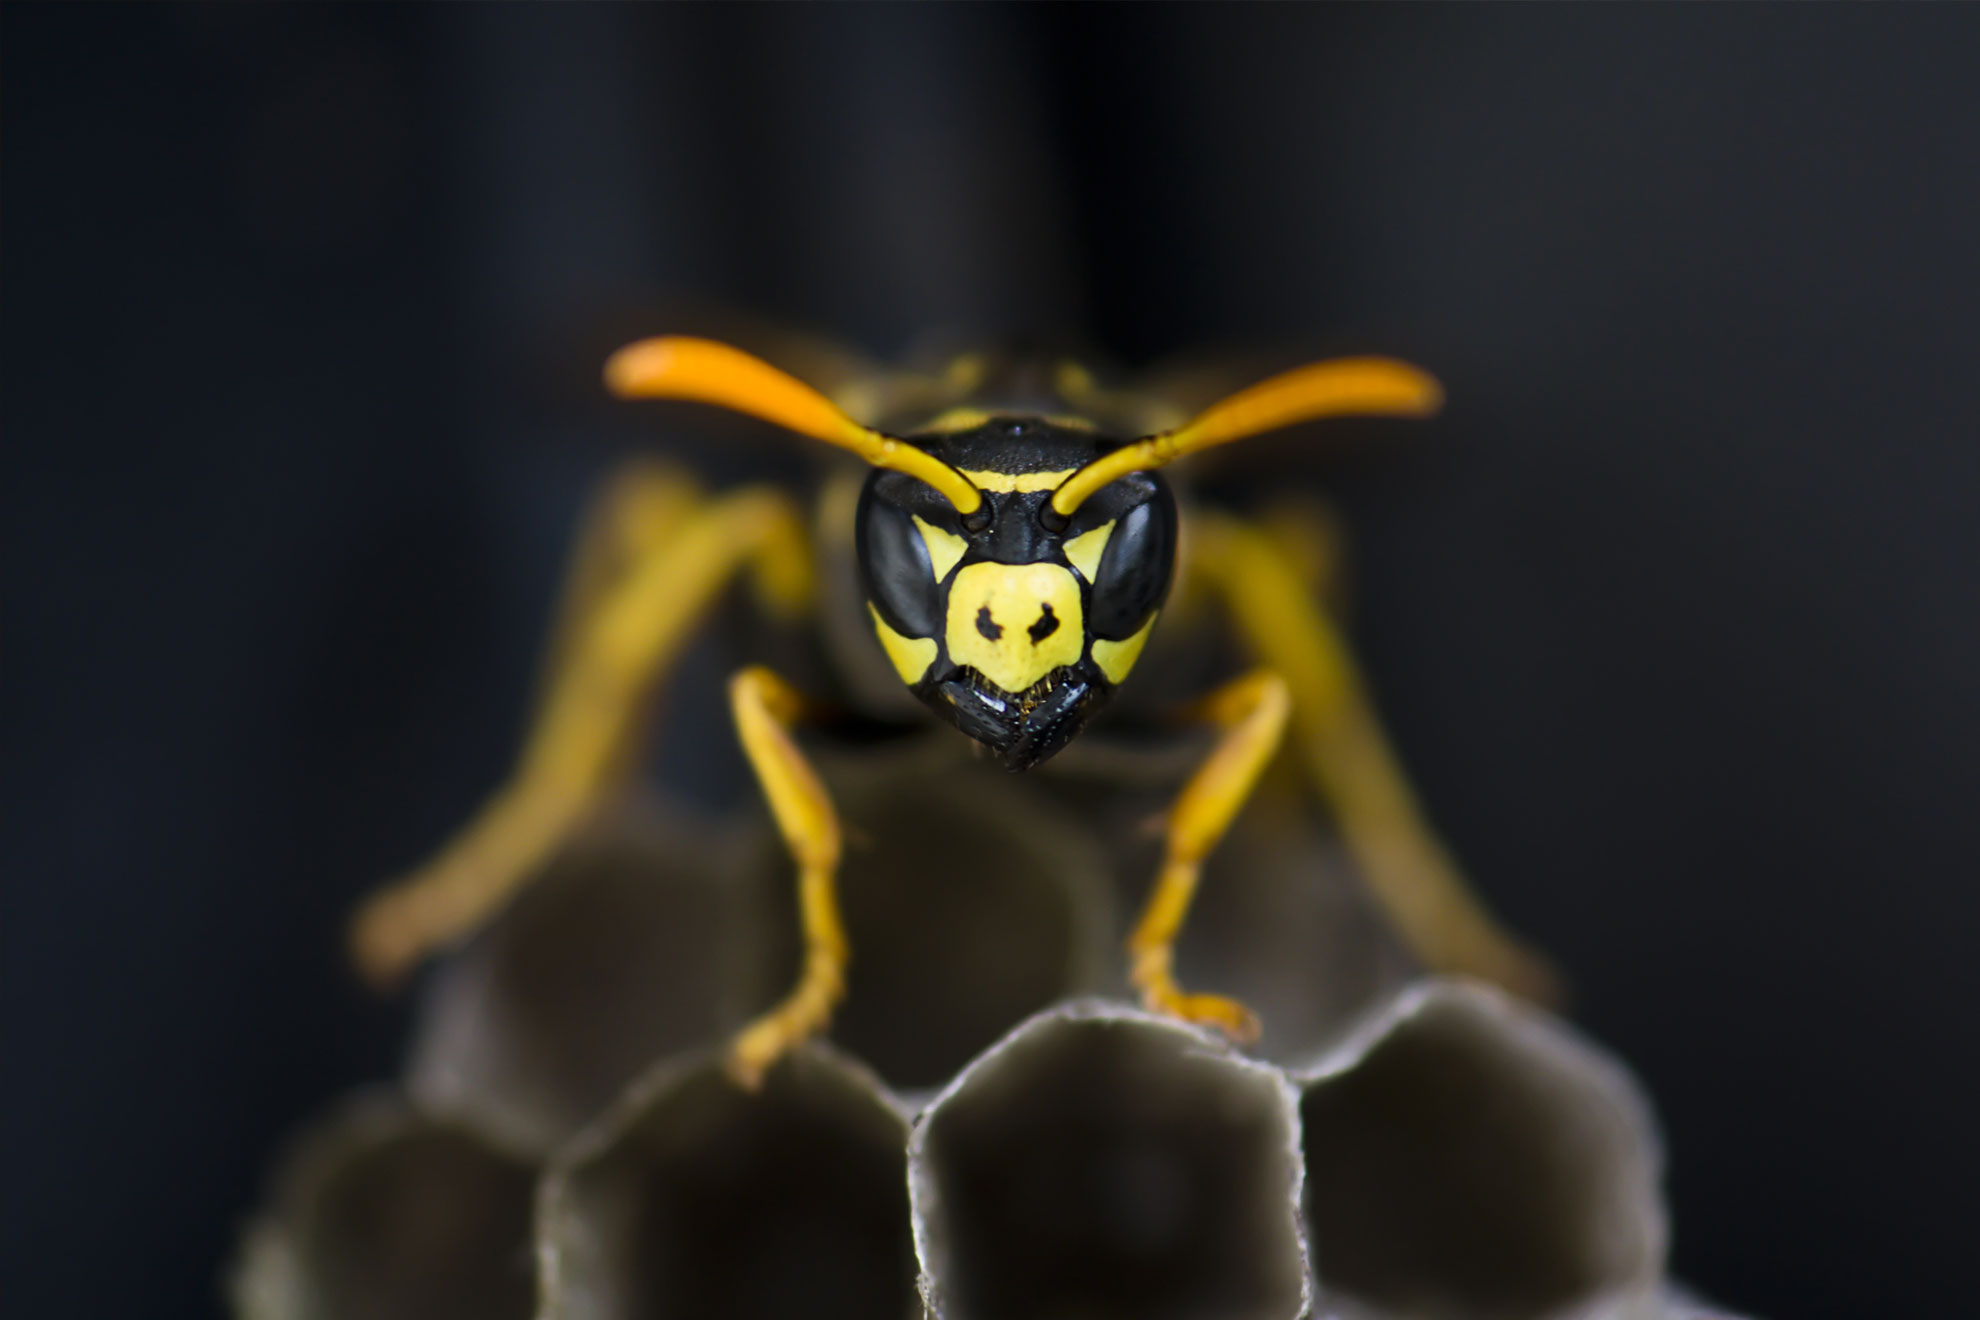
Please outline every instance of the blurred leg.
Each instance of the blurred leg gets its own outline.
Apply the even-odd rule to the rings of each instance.
[[[351,949],[360,971],[374,984],[390,984],[428,953],[469,933],[534,874],[581,820],[628,776],[646,731],[638,715],[716,599],[739,572],[752,571],[764,607],[793,614],[810,600],[811,564],[801,516],[787,494],[767,488],[745,488],[704,502],[678,477],[644,467],[631,470],[608,492],[592,525],[581,534],[557,633],[551,647],[542,699],[515,772],[468,826],[416,873],[368,898],[354,918]]]
[[[1205,513],[1192,522],[1192,564],[1227,602],[1238,630],[1262,661],[1284,676],[1292,692],[1294,730],[1315,786],[1328,803],[1372,891],[1415,953],[1433,969],[1478,975],[1540,1002],[1554,1002],[1561,995],[1558,979],[1546,960],[1505,933],[1467,887],[1454,863],[1429,828],[1378,722],[1349,649],[1269,537],[1229,517]]]
[[[543,692],[547,693],[570,654],[574,640],[606,591],[643,559],[660,552],[667,541],[678,535],[688,518],[705,504],[707,496],[690,473],[646,460],[633,460],[615,472],[592,500],[579,525],[557,601],[556,618],[543,654]]]
[[[1291,495],[1276,499],[1261,509],[1252,521],[1297,576],[1308,596],[1329,614],[1338,614],[1345,607],[1348,584],[1343,570],[1346,548],[1338,517],[1327,503],[1311,496]]]

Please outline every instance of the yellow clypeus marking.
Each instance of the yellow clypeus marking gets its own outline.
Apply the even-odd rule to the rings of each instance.
[[[973,667],[1006,692],[1021,693],[1055,669],[1079,662],[1084,634],[1078,581],[1067,568],[1049,563],[1009,564],[981,562],[962,567],[950,588],[946,640],[951,661]]]
[[[1026,493],[1053,490],[1073,474],[1073,469],[1057,471],[1017,474],[980,470],[964,471],[963,475],[981,491],[999,493]]]
[[[874,606],[869,601],[869,610],[876,633],[891,662],[904,682],[911,686],[920,680],[934,660],[938,649],[936,641],[931,638],[910,638],[894,630],[883,620]]]
[[[1157,617],[1157,613],[1152,613],[1145,623],[1130,637],[1122,641],[1096,640],[1092,647],[1092,657],[1109,680],[1117,686],[1122,683],[1134,666],[1148,639]]]
[[[913,521],[920,533],[929,552],[935,581],[939,583],[967,551],[967,543],[961,537],[933,525],[915,515]]]
[[[1119,520],[1111,520],[1106,523],[1066,542],[1063,547],[1066,557],[1089,583],[1097,582],[1097,569],[1107,543]]]

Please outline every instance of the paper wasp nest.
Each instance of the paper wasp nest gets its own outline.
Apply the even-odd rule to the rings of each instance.
[[[1622,1067],[1562,1024],[1479,986],[1415,976],[1315,827],[1265,793],[1217,854],[1178,964],[1184,982],[1244,995],[1268,1029],[1255,1054],[1122,1003],[1119,943],[1152,867],[1153,845],[1066,786],[945,761],[936,774],[919,754],[826,769],[852,838],[842,879],[854,959],[850,994],[827,1044],[800,1051],[747,1096],[720,1072],[722,1041],[784,988],[797,956],[787,865],[769,830],[716,831],[645,807],[603,819],[503,915],[430,977],[402,1092],[353,1100],[299,1143],[246,1236],[230,1284],[243,1320],[533,1317],[548,1320],[1132,1317],[1136,1320],[1550,1320],[1711,1315],[1668,1289],[1658,1141],[1643,1097]]]

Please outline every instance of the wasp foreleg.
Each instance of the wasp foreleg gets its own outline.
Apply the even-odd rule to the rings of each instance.
[[[1198,883],[1202,860],[1221,840],[1281,742],[1291,706],[1287,684],[1276,672],[1260,670],[1234,681],[1206,697],[1186,714],[1222,727],[1223,736],[1175,801],[1167,819],[1165,856],[1154,890],[1130,939],[1131,977],[1149,1009],[1216,1026],[1240,1041],[1254,1040],[1260,1031],[1256,1019],[1241,1003],[1220,996],[1182,993],[1173,977],[1173,949]]]
[[[836,895],[836,875],[841,853],[841,827],[829,794],[791,736],[791,726],[803,715],[804,700],[789,684],[767,668],[753,667],[738,672],[730,681],[729,694],[738,735],[798,872],[799,906],[806,954],[798,982],[782,1002],[747,1026],[732,1043],[728,1060],[729,1073],[748,1090],[758,1087],[766,1070],[784,1053],[823,1029],[844,990],[844,976],[849,950]]]

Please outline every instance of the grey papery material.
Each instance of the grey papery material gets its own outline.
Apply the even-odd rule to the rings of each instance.
[[[762,935],[770,885],[786,883],[784,858],[765,831],[723,833],[635,800],[591,823],[492,924],[438,970],[422,1001],[407,1069],[408,1088],[431,1112],[456,1114],[520,1148],[545,1154],[598,1114],[651,1061],[719,1039],[742,1024],[751,1009],[774,995],[784,971]]]
[[[842,890],[854,962],[831,1046],[802,1049],[750,1096],[720,1073],[722,1042],[787,988],[799,955],[789,862],[767,825],[723,831],[644,806],[601,817],[495,922],[436,973],[419,1021],[406,1101],[373,1096],[347,1106],[298,1149],[245,1241],[233,1283],[237,1314],[252,1320],[530,1315],[552,1320],[628,1317],[909,1317],[926,1305],[945,1320],[1110,1316],[1218,1320],[1671,1320],[1721,1317],[1666,1287],[1658,1141],[1645,1101],[1623,1068],[1557,1020],[1469,982],[1419,978],[1308,811],[1268,781],[1214,856],[1176,964],[1185,987],[1242,996],[1266,1021],[1255,1058],[1199,1030],[1085,993],[1121,986],[1120,944],[1152,876],[1161,841],[1136,826],[1167,800],[1158,787],[1010,777],[924,742],[821,765],[847,825]],[[531,1186],[547,1160],[535,1204],[534,1267],[528,1250]]]
[[[1046,793],[980,758],[957,756],[952,739],[928,740],[883,757],[825,761],[821,768],[842,812],[847,835],[840,887],[852,952],[848,997],[834,1018],[830,1036],[837,1046],[866,1064],[898,1091],[938,1088],[1024,1017],[1068,996],[1112,987],[1117,943],[1107,857],[1090,827]],[[773,935],[789,941],[789,968],[796,971],[795,908],[785,905],[773,923]],[[790,904],[788,879],[779,891]]]
[[[1293,1065],[1312,1061],[1373,1007],[1421,974],[1421,966],[1397,937],[1334,835],[1317,819],[1297,780],[1266,777],[1228,832],[1204,861],[1201,882],[1176,948],[1176,977],[1185,988],[1233,996],[1256,1011],[1264,1032],[1249,1052],[1277,1063]],[[1077,742],[1041,774],[1020,782],[1036,799],[1072,804],[1093,836],[1104,843],[1111,871],[1116,938],[1109,952],[1113,969],[1101,992],[1120,993],[1128,971],[1120,951],[1160,869],[1164,841],[1160,829],[1179,786],[1198,768],[1212,746],[1207,738],[1156,754]]]
[[[1263,790],[1205,864],[1203,883],[1177,950],[1178,978],[1185,987],[1234,996],[1256,1012],[1264,1031],[1249,1053],[1286,1067],[1311,1063],[1419,974],[1418,965],[1383,920],[1348,859],[1305,810]],[[1151,867],[1141,876],[1130,876],[1128,891],[1138,903],[1148,884]]]
[[[922,1114],[908,1148],[922,1291],[933,1313],[954,1320],[1009,1320],[1036,1316],[1297,1317],[1310,1305],[1308,1271],[1297,1218],[1301,1175],[1295,1092],[1283,1073],[1237,1055],[1200,1031],[1112,1003],[1088,1002],[1059,1007],[1026,1023],[967,1068]]]
[[[376,1091],[345,1102],[332,1117],[319,1123],[282,1164],[269,1205],[249,1226],[229,1282],[235,1314],[245,1320],[497,1320],[531,1314],[531,1201],[535,1170],[529,1163],[456,1124],[418,1114],[395,1096]]]
[[[642,802],[604,816],[575,841],[482,933],[438,971],[422,1005],[408,1069],[409,1086],[429,1109],[463,1116],[525,1149],[547,1152],[593,1117],[651,1061],[725,1038],[784,993],[796,974],[799,952],[790,862],[769,829],[718,831]],[[1105,859],[1088,833],[1043,801],[1015,790],[1001,771],[911,749],[863,763],[827,761],[823,767],[848,833],[840,882],[856,987],[834,1021],[833,1038],[899,1088],[933,1088],[1028,1012],[1107,980],[1113,944]]]
[[[1431,979],[1413,985],[1369,1015],[1340,1045],[1305,1071],[1301,1106],[1307,1174],[1306,1210],[1317,1270],[1326,1290],[1365,1305],[1372,1314],[1457,1319],[1634,1317],[1656,1314],[1668,1232],[1659,1191],[1662,1158],[1653,1122],[1636,1084],[1616,1062],[1557,1021],[1480,984]]]
[[[542,1291],[539,1320],[630,1320],[634,1317],[722,1317],[726,1320],[904,1320],[918,1312],[905,1181],[907,1121],[868,1072],[814,1046],[779,1064],[754,1096],[737,1089],[712,1056],[662,1066],[635,1084],[624,1100],[554,1161],[542,1184],[536,1242]]]

